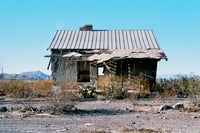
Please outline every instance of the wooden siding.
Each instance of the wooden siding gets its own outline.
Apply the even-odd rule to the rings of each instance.
[[[51,64],[52,68],[52,75],[54,80],[60,82],[64,81],[67,82],[75,82],[83,84],[89,84],[94,86],[98,88],[102,88],[110,83],[114,82],[118,82],[119,83],[123,86],[126,82],[131,80],[138,76],[142,73],[144,76],[144,78],[148,80],[150,84],[151,89],[156,80],[156,76],[157,64],[158,60],[154,59],[124,59],[113,61],[115,60],[110,60],[104,63],[100,64],[95,64],[95,62],[87,61],[81,61],[86,63],[84,64],[87,64],[87,69],[89,72],[88,78],[89,78],[88,82],[80,82],[79,79],[79,71],[82,71],[84,67],[82,63],[82,65],[75,60],[70,60],[69,58],[53,57],[52,58]],[[98,67],[100,66],[105,68],[105,70],[104,75],[99,76],[98,73]]]
[[[63,59],[65,58],[54,57],[55,59],[53,60],[57,60],[55,64],[55,62],[52,62],[51,67],[52,65],[52,76],[54,81],[62,82],[62,81],[66,82],[64,81],[69,82],[76,82],[77,80],[77,62],[75,61],[69,60]],[[55,69],[56,68],[58,69]]]

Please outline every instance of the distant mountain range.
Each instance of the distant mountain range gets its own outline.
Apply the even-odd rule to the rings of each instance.
[[[49,75],[46,74],[40,71],[31,71],[29,72],[24,72],[20,74],[8,74],[4,73],[3,75],[3,79],[18,79],[33,80],[48,79]],[[0,79],[2,79],[2,74],[0,74]]]
[[[31,80],[35,80],[48,79],[49,75],[46,74],[40,71],[31,71],[27,72],[24,72],[20,74],[8,74],[4,73],[3,75],[3,79],[20,79]],[[200,78],[200,76],[195,74],[196,73],[191,73],[187,74],[173,74],[175,75],[171,74],[161,75],[157,75],[157,79],[175,79],[183,77],[196,77]],[[2,79],[2,74],[0,74],[0,79]]]
[[[157,75],[157,79],[176,79],[184,77],[191,78],[192,77],[196,77],[200,78],[200,76],[194,73],[190,73],[188,74],[171,74],[161,75]]]

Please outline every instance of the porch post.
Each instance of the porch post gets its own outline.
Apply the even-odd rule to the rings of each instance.
[[[123,62],[122,59],[120,63],[122,64],[120,64],[121,66],[121,88],[123,88]]]

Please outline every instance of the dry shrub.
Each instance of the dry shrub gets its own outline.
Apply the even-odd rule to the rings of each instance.
[[[73,81],[69,82],[65,81],[61,81],[63,82],[59,83],[61,87],[62,88],[68,90],[75,90],[79,87],[78,86],[77,82]]]
[[[196,78],[189,78],[188,81],[188,86],[187,87],[189,91],[189,97],[191,98],[191,102],[192,102],[194,106],[199,106],[200,104],[200,79]]]
[[[54,83],[52,84],[56,85],[57,89],[56,91],[57,91],[49,101],[49,107],[52,112],[51,112],[52,114],[59,113],[63,113],[65,109],[65,107],[74,107],[74,103],[75,104],[73,101],[80,97],[77,90],[77,85],[74,81],[73,83],[62,82],[60,83]]]
[[[175,96],[179,98],[187,98],[189,95],[189,91],[185,83],[185,79],[168,79],[170,80],[164,79],[160,79],[162,80],[158,80],[155,86],[154,86],[156,91],[158,92],[158,96],[156,97],[160,96],[163,97],[173,97]]]
[[[175,97],[182,98],[191,98],[191,102],[196,106],[198,106],[200,103],[200,79],[197,77],[188,77],[190,78],[184,77],[180,77],[176,79],[168,79],[170,80],[164,79],[158,80],[156,85],[155,86],[155,91],[156,89],[159,93],[158,95],[162,97],[177,96]]]
[[[6,94],[7,83],[6,82],[2,80],[1,82],[0,80],[0,96],[5,96]]]
[[[52,82],[49,80],[45,80],[29,81],[21,79],[16,79],[18,80],[7,80],[1,81],[0,86],[0,95],[5,95],[9,97],[16,98],[35,98],[44,97],[48,97],[52,95],[51,91],[52,89]]]
[[[159,92],[158,93],[157,97],[166,97],[177,96],[178,93],[183,93],[179,91],[179,86],[177,86],[176,81],[172,79],[169,80],[165,79],[160,79],[162,80],[158,80],[156,84],[155,86],[154,84],[155,90],[155,91]]]
[[[31,84],[31,89],[33,93],[33,97],[38,97],[36,98],[45,97],[52,97],[52,81],[50,80],[36,80],[38,81],[33,81]]]
[[[130,90],[133,90],[138,92],[139,93],[149,93],[150,91],[150,85],[148,79],[146,78],[145,77],[143,73],[138,74],[140,75],[134,77],[134,78],[127,81],[124,85],[124,86]]]
[[[162,79],[158,80],[156,84],[154,86],[155,91],[159,93],[158,94],[156,97],[172,97],[177,95],[178,93],[179,88],[177,84],[175,83],[178,81],[171,79],[169,80],[165,79]]]
[[[75,83],[69,83],[65,82],[59,83],[53,83],[52,81],[48,80],[26,81],[28,80],[18,79],[20,80],[9,80],[1,81],[0,84],[0,91],[1,95],[4,95],[8,97],[17,98],[26,98],[30,99],[37,98],[47,98],[45,99],[49,100],[49,109],[54,112],[58,112],[63,110],[64,107],[69,104],[73,104],[73,102],[72,101],[78,97],[79,97],[77,84]],[[56,94],[53,93],[52,87],[53,85],[57,85],[58,87]]]
[[[166,131],[162,132],[163,131],[158,131],[151,129],[145,129],[141,128],[143,129],[125,129],[120,133],[172,133],[170,131]]]
[[[108,85],[103,88],[103,93],[106,97],[111,98],[118,99],[131,98],[147,98],[149,96],[150,90],[150,84],[148,80],[144,75],[145,74],[141,73],[140,74],[132,79],[127,80],[122,82],[112,82],[108,84]],[[133,91],[135,93],[132,93]],[[131,93],[129,93],[130,91]]]
[[[61,97],[59,98],[63,99],[61,98],[71,100],[75,100],[79,97],[81,96],[78,94],[78,84],[75,82],[68,82],[64,81],[66,82],[62,82],[57,85],[60,87],[60,92],[59,92],[57,97]]]
[[[184,108],[184,110],[182,111],[190,113],[193,112],[199,112],[200,110],[198,108],[194,107],[187,107],[189,108]]]
[[[108,133],[106,131],[100,130],[83,130],[79,131],[79,133]]]
[[[150,95],[150,83],[147,78],[148,77],[145,77],[143,73],[140,73],[140,74],[132,79],[129,80],[124,83],[124,88],[125,88],[130,92],[132,93],[128,93],[128,97],[131,98],[137,98],[135,99],[144,98],[148,98]]]
[[[108,98],[113,99],[123,99],[127,97],[128,96],[127,93],[127,88],[123,88],[120,83],[116,82],[113,82],[109,84],[103,88],[103,90],[102,94]]]
[[[31,96],[32,96],[33,92],[32,94],[31,86],[30,82],[26,81],[22,79],[18,79],[20,80],[10,80],[2,81],[1,84],[1,92],[5,93],[5,95],[13,98],[27,98]]]

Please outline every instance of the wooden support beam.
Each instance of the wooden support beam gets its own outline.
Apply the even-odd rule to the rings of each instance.
[[[123,61],[121,59],[120,63],[121,67],[121,88],[123,88]]]

